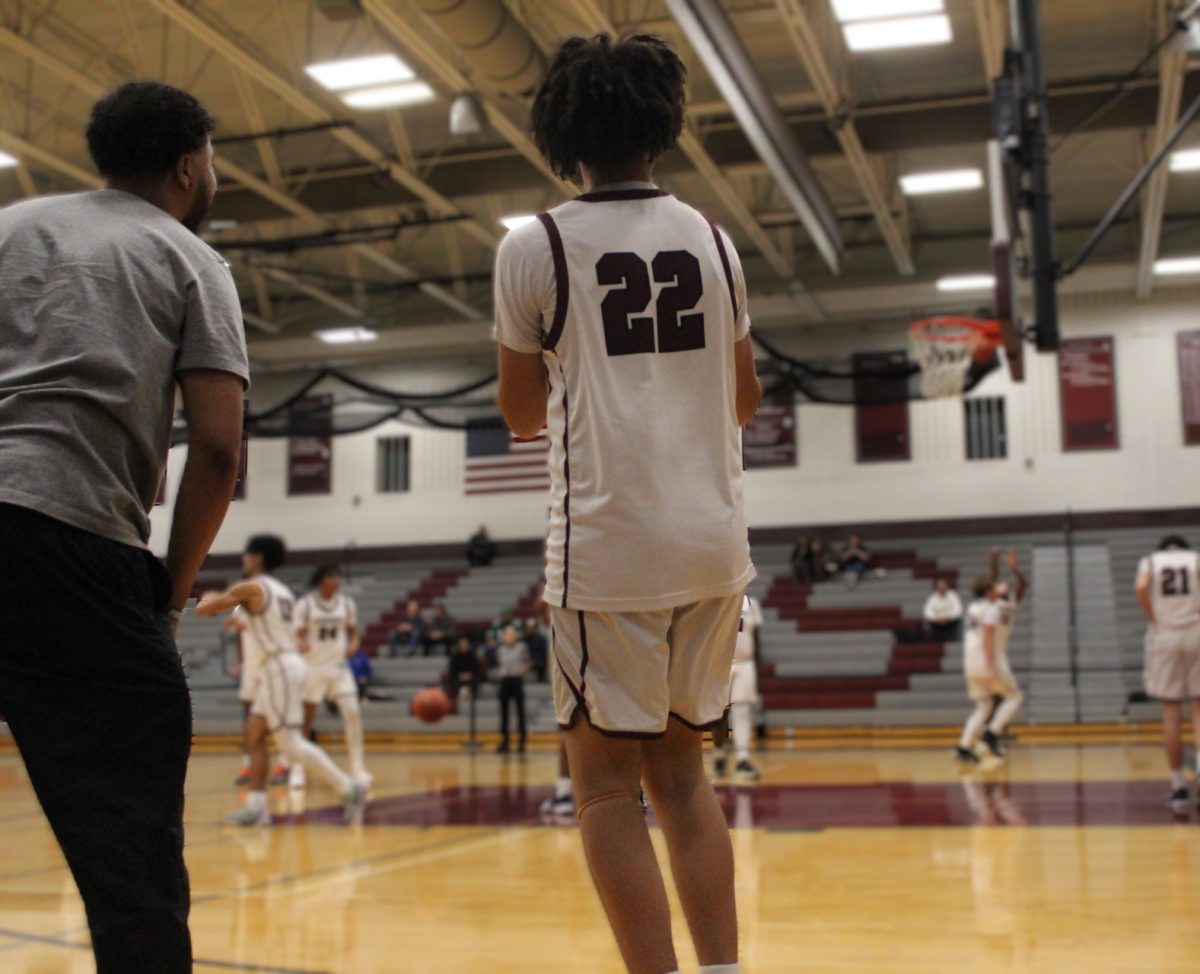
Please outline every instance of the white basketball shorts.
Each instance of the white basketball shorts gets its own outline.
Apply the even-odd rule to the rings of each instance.
[[[307,666],[297,653],[282,653],[267,658],[263,663],[257,684],[257,691],[251,707],[251,714],[265,719],[272,734],[284,727],[299,728],[303,726],[303,696],[308,674]]]
[[[1168,701],[1200,700],[1200,627],[1170,628],[1151,626],[1147,633],[1145,644],[1145,664],[1144,675],[1146,692],[1152,698]]]

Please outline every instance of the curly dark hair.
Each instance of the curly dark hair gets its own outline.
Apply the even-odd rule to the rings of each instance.
[[[245,549],[246,554],[256,554],[262,556],[264,572],[271,573],[286,563],[287,553],[285,542],[278,536],[266,534],[252,536],[247,542]]]
[[[578,36],[565,42],[554,58],[537,90],[532,109],[532,129],[536,144],[554,172],[565,179],[576,179],[580,162],[601,173],[611,173],[646,156],[651,163],[676,144],[683,127],[686,104],[686,67],[667,43],[654,35],[635,35],[615,41],[603,33],[590,40]]]
[[[1160,542],[1158,550],[1168,550],[1172,548],[1183,549],[1189,549],[1189,545],[1186,539],[1179,535],[1174,534],[1165,536]]]
[[[340,578],[342,573],[338,565],[331,563],[326,563],[317,566],[312,575],[310,581],[310,586],[315,589],[319,587],[326,578],[335,576]]]
[[[216,125],[215,120],[194,96],[177,88],[156,82],[141,81],[124,84],[98,101],[93,107],[86,132],[88,147],[95,166],[102,175],[109,178],[144,178],[158,176],[172,169],[181,157],[201,148]]]

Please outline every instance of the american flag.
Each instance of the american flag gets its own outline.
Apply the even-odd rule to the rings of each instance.
[[[466,439],[465,495],[477,495],[550,490],[550,479],[548,464],[549,442],[545,435],[526,441],[516,439],[502,426],[498,427],[490,423],[468,426]]]

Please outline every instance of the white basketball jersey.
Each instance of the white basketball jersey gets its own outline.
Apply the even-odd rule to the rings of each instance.
[[[743,604],[740,627],[735,644],[735,662],[752,662],[754,658],[754,640],[755,634],[763,620],[761,608],[756,600],[747,595],[743,599]]]
[[[1007,654],[1008,649],[1019,609],[1019,604],[1013,596],[1009,595],[1005,598],[996,600],[998,611],[998,621],[996,627],[996,650],[998,654]]]
[[[985,627],[996,627],[997,636],[1000,623],[1000,607],[996,602],[979,599],[970,604],[965,615],[964,656],[964,670],[967,676],[984,674],[987,670],[987,664],[983,646],[983,635]]]
[[[1186,628],[1200,624],[1200,553],[1185,549],[1173,549],[1157,552],[1143,559],[1139,568],[1139,574],[1149,573],[1152,604],[1157,624],[1167,628]]]
[[[330,602],[324,601],[318,592],[312,592],[301,599],[297,606],[295,628],[303,633],[311,649],[306,658],[310,666],[316,668],[346,665],[346,655],[350,640],[350,626],[357,624],[357,612],[354,600],[339,591]]]
[[[295,637],[295,596],[288,587],[272,577],[264,575],[253,579],[262,587],[266,597],[263,609],[257,613],[245,610],[245,627],[242,633],[243,652],[247,657],[254,655],[265,657],[297,652]]]
[[[750,332],[741,267],[729,239],[696,210],[648,184],[623,184],[572,200],[506,236],[496,260],[497,340],[517,352],[542,351],[549,376],[548,429],[552,485],[545,598],[558,607],[619,612],[664,609],[741,592],[754,577],[743,510],[740,433],[736,418],[734,344]]]

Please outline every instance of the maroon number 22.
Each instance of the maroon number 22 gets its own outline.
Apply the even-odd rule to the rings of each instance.
[[[703,295],[703,281],[699,260],[687,250],[658,252],[649,266],[639,255],[629,252],[606,253],[596,264],[597,282],[603,286],[623,285],[609,291],[601,305],[607,352],[611,356],[679,352],[705,348],[704,314],[700,312],[692,313]],[[652,294],[651,271],[654,282],[675,285],[661,290],[657,299],[654,318],[643,315],[650,303]]]

